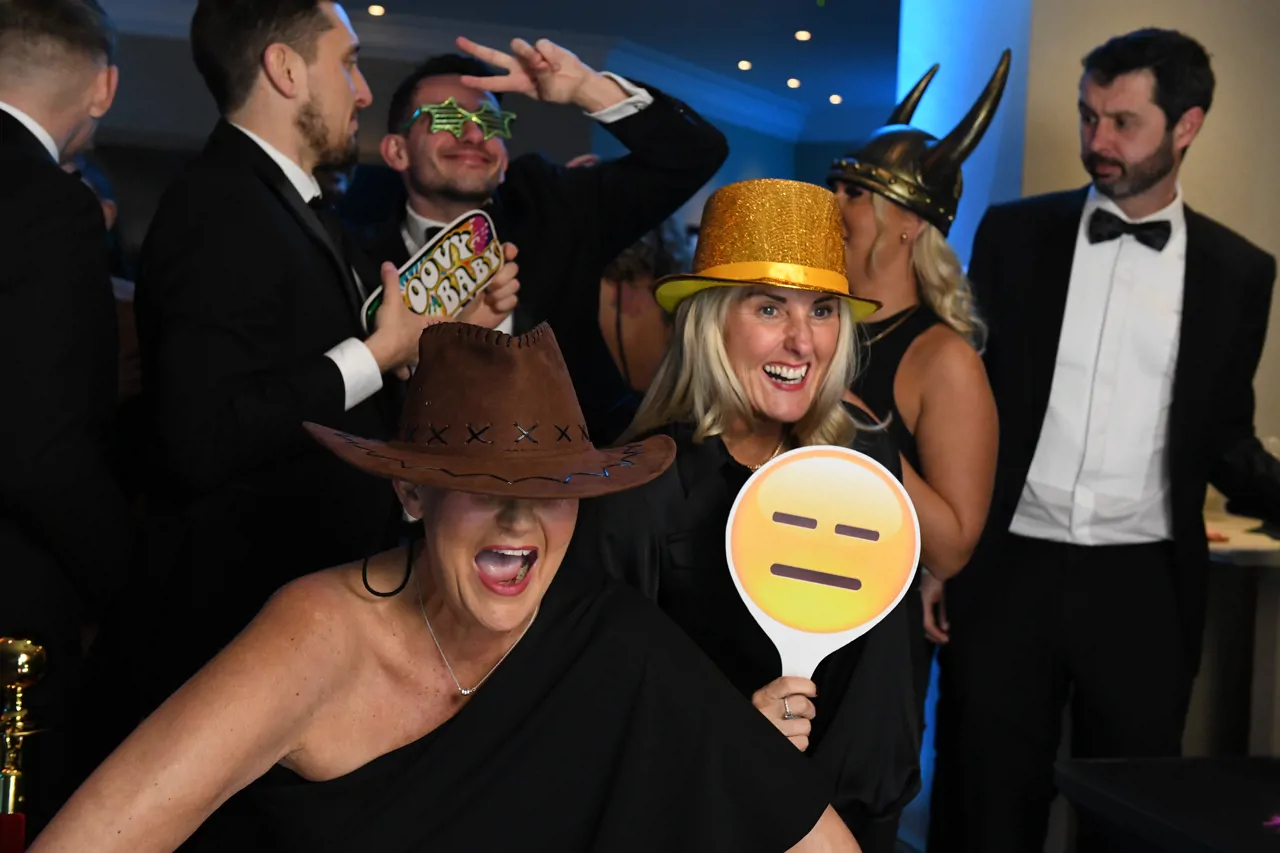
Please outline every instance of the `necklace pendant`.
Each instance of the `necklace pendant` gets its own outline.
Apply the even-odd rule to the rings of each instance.
[[[462,696],[468,696],[474,693],[477,688],[463,688],[459,687],[459,691]]]

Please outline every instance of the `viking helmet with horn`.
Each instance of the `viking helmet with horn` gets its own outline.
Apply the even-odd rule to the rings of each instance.
[[[828,184],[833,187],[841,181],[865,187],[914,212],[946,235],[955,217],[962,190],[961,165],[977,146],[994,117],[1005,87],[1009,70],[1011,53],[1005,50],[995,71],[979,98],[959,124],[942,140],[908,124],[939,66],[931,67],[894,110],[885,126],[879,129],[858,149],[833,162],[828,177]]]

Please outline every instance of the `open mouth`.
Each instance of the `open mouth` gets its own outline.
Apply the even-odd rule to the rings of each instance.
[[[779,387],[792,390],[802,387],[806,382],[809,371],[809,364],[792,365],[774,362],[764,365],[763,370],[766,375],[773,383]]]
[[[862,587],[859,579],[775,563],[770,570],[773,575],[786,578],[856,591]]]
[[[516,595],[523,591],[538,558],[538,550],[532,547],[499,545],[486,547],[477,553],[474,559],[481,582],[491,591],[501,595]]]

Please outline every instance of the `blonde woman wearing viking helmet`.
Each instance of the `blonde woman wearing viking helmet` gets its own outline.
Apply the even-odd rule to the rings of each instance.
[[[1007,50],[988,84],[966,117],[942,141],[907,124],[938,67],[931,68],[893,112],[887,124],[858,149],[833,163],[828,179],[839,198],[848,235],[846,257],[851,292],[883,304],[862,329],[865,364],[852,389],[886,425],[903,457],[904,482],[916,508],[921,526],[921,595],[909,597],[920,723],[932,656],[930,642],[947,642],[941,584],[965,566],[985,525],[994,481],[998,423],[993,397],[980,355],[984,330],[962,268],[946,237],[956,212],[962,188],[960,166],[981,139],[997,109],[1010,66]]]
[[[875,429],[873,416],[841,401],[855,373],[856,322],[879,306],[850,294],[845,269],[843,227],[835,195],[819,185],[761,179],[721,187],[706,203],[692,273],[661,279],[655,294],[660,305],[675,316],[672,340],[623,443],[662,433],[676,440],[676,465],[628,499],[614,497],[582,502],[574,564],[620,576],[654,600],[695,641],[743,696],[817,765],[837,810],[866,853],[892,852],[898,814],[919,788],[906,608],[898,607],[861,639],[829,656],[810,679],[782,677],[778,652],[746,608],[729,577],[724,541],[732,502],[752,472],[789,448],[818,444],[852,445],[900,477],[898,454],[885,431]],[[680,713],[680,697],[672,697],[672,713]]]

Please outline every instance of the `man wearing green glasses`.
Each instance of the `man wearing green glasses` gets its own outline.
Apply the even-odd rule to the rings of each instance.
[[[380,148],[385,162],[402,176],[408,202],[385,223],[366,232],[365,249],[374,260],[401,265],[439,229],[470,209],[483,208],[493,217],[500,240],[519,247],[520,291],[514,313],[492,317],[497,329],[518,334],[545,320],[552,324],[569,367],[594,441],[608,442],[626,427],[634,410],[634,396],[619,374],[597,323],[600,275],[608,263],[679,209],[714,175],[729,154],[723,135],[684,104],[656,90],[587,67],[574,54],[548,41],[513,40],[509,54],[458,38],[461,53],[430,58],[403,81],[391,98],[387,131]],[[577,108],[601,124],[631,151],[628,155],[586,168],[565,169],[534,153],[509,160],[507,142],[520,132],[518,116],[503,101],[508,93]]]

